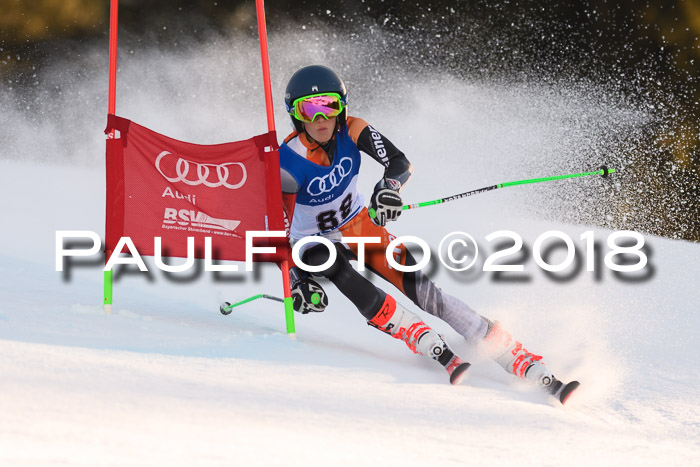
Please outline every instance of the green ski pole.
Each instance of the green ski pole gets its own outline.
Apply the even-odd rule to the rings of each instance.
[[[229,302],[224,302],[220,307],[220,312],[225,315],[229,315],[233,311],[233,307],[234,308],[258,299],[263,298],[284,303],[284,299],[277,297],[265,294],[259,294],[243,300],[232,304]],[[320,302],[320,295],[317,293],[313,293],[311,297],[312,303],[317,304]]]
[[[402,206],[402,210],[407,210],[422,207],[440,204],[447,202],[506,187],[520,185],[572,178],[585,177],[585,176],[600,175],[605,178],[610,174],[615,172],[615,169],[610,169],[603,165],[599,171],[570,174],[555,176],[506,182],[466,192],[435,200],[407,205]],[[369,209],[369,214],[372,218],[376,218],[376,213],[373,209]]]

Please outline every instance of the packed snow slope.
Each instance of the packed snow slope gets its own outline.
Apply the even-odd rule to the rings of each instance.
[[[24,111],[17,102],[11,115],[12,135],[0,159],[0,197],[5,221],[0,232],[0,465],[9,465],[535,465],[696,465],[700,456],[700,365],[697,358],[700,245],[643,235],[648,264],[641,272],[614,274],[604,263],[610,229],[548,221],[540,213],[561,208],[560,196],[578,196],[576,209],[597,209],[613,220],[618,214],[600,205],[605,194],[626,183],[624,169],[608,180],[597,177],[510,188],[447,204],[407,212],[388,228],[397,235],[416,235],[434,247],[429,272],[443,289],[465,301],[483,315],[499,320],[534,353],[540,354],[559,378],[583,383],[565,408],[482,358],[453,331],[430,315],[420,314],[474,365],[462,386],[450,387],[446,373],[434,362],[412,354],[405,345],[369,327],[351,304],[326,282],[330,305],[326,313],[296,317],[297,340],[286,337],[282,307],[275,302],[254,301],[223,317],[218,304],[262,293],[281,295],[280,273],[274,265],[258,265],[255,273],[207,273],[199,269],[179,274],[162,274],[148,258],[149,273],[130,268],[116,269],[113,314],[103,313],[101,258],[75,259],[63,273],[54,271],[56,230],[104,231],[103,101],[104,75],[75,76],[67,68],[61,94],[47,97],[46,106],[65,109],[62,118]],[[616,146],[617,137],[645,123],[644,114],[573,90],[466,83],[447,77],[416,77],[414,84],[393,90],[391,99],[379,89],[368,92],[386,105],[372,105],[358,98],[351,112],[368,120],[407,154],[416,173],[403,192],[405,202],[419,202],[506,181],[552,175],[578,163],[575,171],[594,170]],[[223,52],[214,46],[194,56],[137,55],[120,70],[120,114],[175,138],[204,143],[231,141],[266,131],[260,87],[232,94],[220,80],[197,75],[208,67],[228,80],[258,72],[253,55],[219,60]],[[576,246],[575,263],[562,272],[546,275],[533,259],[535,240],[550,229],[565,232]],[[480,245],[479,260],[469,272],[452,273],[434,257],[441,239],[455,230],[470,233]],[[524,249],[504,260],[525,265],[522,272],[499,274],[481,271],[487,256],[510,245],[485,240],[490,233],[510,229],[523,238]],[[275,97],[283,95],[283,82],[296,66],[319,61],[301,51],[297,63],[275,55]],[[359,187],[368,195],[382,170],[367,158]],[[555,248],[547,258],[551,265],[563,261],[565,248]],[[394,288],[375,278],[375,282],[417,312]],[[581,235],[592,231],[595,251],[590,253]],[[588,255],[596,256],[595,271],[586,271]],[[289,123],[280,113],[277,124],[285,134]],[[249,65],[245,69],[232,67],[236,58]]]

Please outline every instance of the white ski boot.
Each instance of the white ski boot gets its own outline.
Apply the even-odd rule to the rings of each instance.
[[[533,384],[560,400],[563,405],[571,394],[581,384],[576,381],[565,384],[554,377],[542,360],[542,356],[530,353],[521,342],[514,340],[509,332],[501,327],[499,323],[488,320],[488,329],[484,339],[488,355],[492,358],[509,373]]]
[[[458,384],[463,378],[470,364],[464,361],[454,354],[440,335],[426,324],[416,315],[397,303],[391,296],[387,295],[383,305],[373,319],[369,320],[368,324],[388,334],[397,339],[403,340],[413,352],[427,356],[439,362],[449,372],[451,384]]]

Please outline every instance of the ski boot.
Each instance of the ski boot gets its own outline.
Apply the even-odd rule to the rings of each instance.
[[[488,320],[488,329],[484,339],[489,355],[508,372],[535,385],[556,398],[563,404],[567,401],[569,397],[581,384],[577,381],[573,381],[566,384],[555,378],[542,361],[542,356],[532,354],[524,347],[522,343],[513,339],[510,333],[501,327],[499,323]]]
[[[416,315],[397,303],[392,296],[388,295],[377,314],[367,323],[397,339],[403,340],[413,352],[427,356],[437,361],[445,368],[449,375],[451,384],[459,384],[465,376],[470,364],[464,361],[454,354],[440,335],[426,324]]]

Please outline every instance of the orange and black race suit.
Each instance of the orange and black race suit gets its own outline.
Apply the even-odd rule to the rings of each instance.
[[[443,319],[468,339],[477,335],[482,338],[486,330],[486,321],[464,303],[444,293],[426,276],[419,271],[405,273],[392,268],[385,255],[388,245],[395,237],[384,228],[374,224],[370,218],[366,208],[359,204],[363,198],[357,191],[355,178],[359,170],[359,151],[364,152],[385,167],[384,178],[398,181],[402,187],[411,176],[412,168],[404,154],[364,120],[348,116],[346,125],[338,126],[329,142],[321,146],[305,133],[294,132],[288,136],[280,149],[281,176],[287,216],[291,221],[290,230],[292,241],[311,235],[321,235],[333,241],[338,253],[337,259],[331,267],[318,274],[328,278],[358,309],[368,321],[374,317],[386,297],[384,292],[351,267],[350,260],[357,259],[357,244],[340,244],[340,237],[380,237],[382,243],[365,245],[365,266],[391,283],[422,309]],[[327,246],[310,243],[301,254],[303,262],[313,266],[324,264],[329,256]],[[404,265],[415,265],[415,261],[404,245],[398,245],[392,252],[395,262]],[[292,268],[293,281],[306,273],[296,268]]]

